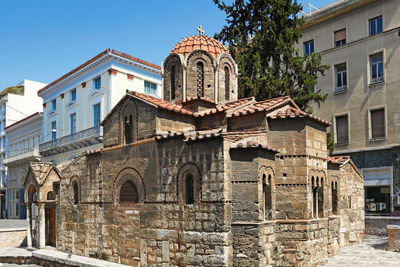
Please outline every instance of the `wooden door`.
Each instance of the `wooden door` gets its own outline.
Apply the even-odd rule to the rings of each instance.
[[[52,246],[56,246],[56,212],[55,207],[52,207],[48,209],[48,244]]]

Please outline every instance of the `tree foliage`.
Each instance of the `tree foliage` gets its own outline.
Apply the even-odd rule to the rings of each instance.
[[[319,104],[326,99],[326,94],[322,95],[320,90],[313,91],[318,73],[324,75],[327,66],[321,64],[321,55],[314,53],[304,57],[300,55],[296,44],[302,36],[301,29],[305,19],[298,15],[302,7],[294,0],[235,0],[229,5],[220,0],[214,0],[215,4],[227,14],[227,23],[220,32],[214,37],[229,45],[229,49],[239,68],[239,97],[255,96],[259,100],[285,95],[289,96],[304,110],[312,112],[308,102],[313,101]]]

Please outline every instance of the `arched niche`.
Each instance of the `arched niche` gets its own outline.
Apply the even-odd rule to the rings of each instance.
[[[269,220],[274,219],[275,215],[275,176],[273,168],[269,166],[261,166],[259,169],[259,182],[262,186],[261,191],[259,198],[259,202],[261,205],[264,220]]]
[[[38,191],[35,185],[34,184],[30,184],[28,187],[28,191],[27,189],[25,198],[26,199],[28,203],[29,202],[31,203],[39,201],[38,200]]]
[[[192,163],[186,163],[180,167],[177,177],[178,186],[178,198],[181,203],[189,205],[193,205],[201,202],[201,174],[199,169],[196,164]]]
[[[146,196],[145,192],[145,188],[143,180],[139,173],[133,168],[125,168],[120,171],[114,180],[113,189],[113,197],[115,205],[130,205],[144,202]]]
[[[126,101],[124,105],[124,106],[121,107],[120,116],[120,136],[121,144],[125,145],[137,141],[138,132],[137,125],[137,111],[136,104],[132,101]]]
[[[237,81],[238,77],[237,72],[237,67],[231,56],[226,54],[222,54],[217,58],[218,68],[218,103],[224,103],[237,100]]]

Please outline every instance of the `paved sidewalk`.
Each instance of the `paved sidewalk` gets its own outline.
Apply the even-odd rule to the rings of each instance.
[[[373,267],[379,266],[386,267],[391,267],[400,266],[400,252],[391,252],[386,250],[388,239],[387,237],[379,236],[374,236],[366,235],[364,239],[364,243],[358,245],[346,247],[341,248],[340,253],[337,255],[329,258],[327,263],[324,267],[354,267],[352,266]]]

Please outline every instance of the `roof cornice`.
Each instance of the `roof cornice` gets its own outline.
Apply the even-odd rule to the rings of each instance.
[[[157,65],[140,59],[121,52],[116,50],[107,49],[69,72],[65,74],[51,83],[47,85],[38,91],[38,96],[42,97],[48,92],[62,83],[70,79],[74,78],[78,76],[82,73],[87,70],[95,67],[102,63],[108,59],[117,59],[118,61],[122,61],[126,63],[131,64],[138,68],[161,75],[161,67]]]
[[[378,0],[339,0],[332,3],[308,14],[304,16],[305,22],[303,26],[302,25],[302,30],[306,29],[314,25],[336,17],[340,15],[348,13],[354,10],[364,6],[368,5],[377,1]]]

